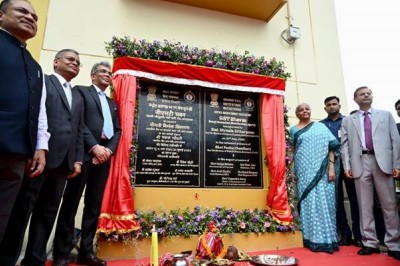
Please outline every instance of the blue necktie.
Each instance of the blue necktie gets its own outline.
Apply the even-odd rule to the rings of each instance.
[[[368,114],[369,112],[365,111],[367,112],[364,112],[364,129],[365,139],[365,143],[367,150],[373,150],[372,135],[372,125],[371,120]]]
[[[102,91],[100,91],[98,92],[101,104],[104,121],[103,132],[105,136],[109,139],[113,136],[114,132],[113,127],[111,114],[110,110],[106,97],[105,93]]]

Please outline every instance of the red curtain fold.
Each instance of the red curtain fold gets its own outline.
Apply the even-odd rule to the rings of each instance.
[[[131,149],[136,100],[136,77],[129,75],[118,75],[113,77],[114,97],[119,109],[120,122],[122,130],[121,138],[117,150],[112,159],[110,171],[104,193],[100,218],[99,219],[97,231],[108,234],[113,233],[125,233],[139,229],[139,223],[135,220],[134,209],[134,203],[130,179],[129,164],[130,153]]]
[[[262,122],[264,142],[265,143],[269,170],[271,175],[271,179],[267,197],[267,208],[276,220],[282,223],[290,223],[293,219],[290,207],[288,203],[288,193],[286,183],[286,145],[284,121],[284,112],[283,99],[281,95],[262,94]]]

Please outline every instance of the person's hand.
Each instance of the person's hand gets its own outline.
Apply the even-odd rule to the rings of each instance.
[[[109,160],[112,154],[111,150],[103,146],[98,145],[100,146],[96,147],[103,150],[97,154],[100,154],[92,159],[92,163],[95,165],[103,164],[104,163]]]
[[[108,160],[108,155],[107,151],[104,146],[98,145],[97,145],[93,148],[92,152],[95,158],[96,156],[98,162],[99,161],[101,163],[106,162],[104,161]]]
[[[75,162],[74,165],[74,169],[71,173],[67,175],[67,179],[75,178],[75,177],[81,173],[81,167],[82,167],[80,162]]]
[[[36,150],[34,154],[33,158],[28,160],[26,165],[25,170],[27,175],[32,178],[36,177],[42,173],[45,167],[46,163],[46,151],[44,150]]]
[[[97,165],[101,164],[102,163],[97,157],[93,157],[92,160],[92,164]]]
[[[393,172],[393,177],[397,179],[399,179],[400,177],[400,169],[394,169]]]
[[[347,178],[353,178],[352,173],[353,172],[349,169],[350,170],[344,170],[344,173]]]
[[[329,167],[328,174],[328,180],[329,182],[334,181],[336,177],[335,172],[335,171],[334,167]]]

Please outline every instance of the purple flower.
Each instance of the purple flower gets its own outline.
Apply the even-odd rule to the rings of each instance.
[[[205,64],[205,65],[210,67],[214,65],[214,62],[211,60],[207,60]]]

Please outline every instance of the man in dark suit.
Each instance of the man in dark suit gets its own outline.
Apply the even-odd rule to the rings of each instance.
[[[22,182],[24,172],[26,168],[26,174],[33,178],[41,174],[45,166],[45,155],[48,148],[48,140],[50,136],[47,131],[47,119],[45,109],[45,102],[46,94],[44,86],[42,69],[26,48],[26,41],[34,37],[37,31],[37,21],[38,17],[30,2],[23,0],[3,0],[0,4],[0,120],[0,240],[1,243],[13,207]]]
[[[374,187],[382,209],[386,227],[385,244],[388,249],[388,255],[400,261],[400,224],[397,209],[394,180],[393,177],[400,177],[400,138],[393,117],[390,112],[371,108],[373,96],[371,90],[364,86],[357,89],[354,93],[354,100],[359,106],[360,110],[356,113],[346,117],[343,121],[341,130],[342,154],[342,158],[346,177],[354,179],[360,212],[361,230],[362,236],[363,248],[358,251],[358,255],[370,255],[374,253],[380,253],[373,212],[374,198]]]
[[[47,94],[46,105],[48,121],[48,130],[51,134],[46,167],[42,174],[34,179],[25,177],[8,225],[6,233],[0,247],[0,265],[15,265],[20,253],[25,231],[31,214],[28,242],[24,258],[20,265],[44,265],[47,259],[46,248],[56,217],[67,179],[77,176],[81,171],[81,165],[83,160],[84,102],[79,92],[71,88],[69,82],[76,77],[80,70],[79,54],[71,49],[63,49],[56,54],[53,64],[55,73],[49,76],[45,76]]]
[[[116,103],[105,95],[104,92],[111,83],[111,69],[108,62],[95,63],[91,71],[92,86],[88,87],[79,86],[79,90],[85,102],[85,119],[86,127],[84,132],[85,156],[81,174],[77,178],[69,180],[64,194],[56,229],[53,254],[54,260],[54,265],[68,265],[68,257],[71,251],[75,217],[83,191],[86,185],[84,202],[85,204],[83,213],[81,229],[82,229],[81,239],[77,263],[81,265],[97,266],[98,265],[106,265],[106,262],[96,257],[93,248],[93,242],[97,227],[98,218],[100,213],[103,194],[110,168],[110,160],[113,153],[115,153],[121,135],[121,131],[118,112]]]

